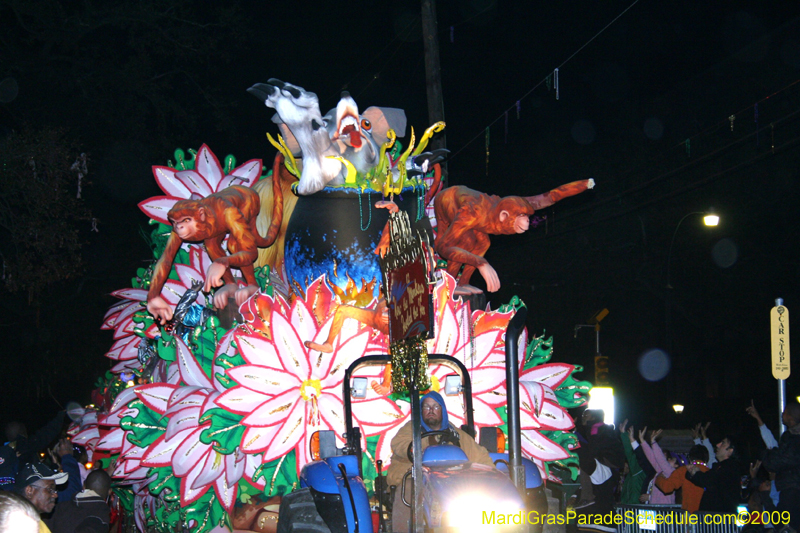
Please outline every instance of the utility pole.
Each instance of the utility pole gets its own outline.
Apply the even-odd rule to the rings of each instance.
[[[441,77],[441,72],[439,56],[438,27],[436,12],[435,0],[422,0],[421,7],[421,13],[425,61],[428,112],[430,124],[440,121],[445,121]],[[446,136],[444,132],[440,132],[430,142],[431,149],[446,148]],[[447,188],[448,180],[447,163],[445,161],[442,165],[442,186]]]

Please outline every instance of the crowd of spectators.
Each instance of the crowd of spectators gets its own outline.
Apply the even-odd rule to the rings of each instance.
[[[5,424],[3,431],[4,440],[0,450],[0,533],[108,533],[110,513],[108,502],[111,485],[111,476],[102,469],[89,470],[77,460],[85,457],[85,450],[73,445],[64,433],[65,415],[63,411],[30,437],[24,424],[14,421]]]
[[[676,453],[659,446],[662,429],[649,430],[646,426],[636,429],[625,420],[618,428],[603,423],[603,412],[589,409],[583,412],[577,434],[581,446],[576,450],[580,466],[580,489],[569,504],[575,511],[587,518],[579,529],[594,531],[615,531],[613,524],[604,524],[588,518],[613,513],[615,506],[644,506],[651,509],[666,506],[692,513],[741,514],[745,512],[750,516],[781,518],[777,523],[763,520],[745,520],[747,531],[773,531],[777,533],[795,533],[800,530],[800,411],[800,404],[793,402],[786,406],[781,419],[785,429],[778,441],[764,423],[752,402],[745,412],[756,420],[764,445],[762,449],[749,451],[753,461],[748,464],[744,456],[745,448],[734,435],[720,436],[713,445],[708,436],[709,423],[696,425],[692,431],[694,445],[685,453]]]

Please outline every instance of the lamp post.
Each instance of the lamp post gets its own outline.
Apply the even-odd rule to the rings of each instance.
[[[720,217],[712,210],[707,211],[689,212],[681,218],[672,235],[667,258],[666,271],[666,289],[673,289],[670,283],[671,261],[672,253],[677,234],[682,224],[689,216],[696,215],[704,215],[703,218],[704,224],[709,227],[717,227]]]
[[[666,262],[666,283],[665,287],[667,290],[665,301],[666,308],[665,313],[665,348],[670,354],[672,351],[671,324],[671,316],[672,298],[671,291],[673,288],[671,285],[671,259],[676,237],[681,226],[686,219],[693,215],[703,215],[704,224],[709,227],[714,227],[718,225],[720,217],[712,210],[707,211],[698,211],[688,213],[682,217],[676,226],[672,236]]]
[[[574,327],[574,338],[576,338],[580,329],[590,327],[594,329],[596,342],[595,347],[595,386],[605,386],[609,385],[608,380],[608,358],[602,355],[600,348],[600,323],[609,313],[608,308],[604,308],[599,311],[589,320],[589,324],[579,324]]]

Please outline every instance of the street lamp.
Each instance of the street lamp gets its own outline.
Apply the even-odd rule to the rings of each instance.
[[[681,218],[674,231],[672,236],[667,258],[666,273],[666,289],[672,289],[670,282],[671,261],[672,253],[677,234],[682,224],[689,216],[696,215],[703,215],[704,224],[709,227],[716,227],[719,223],[720,218],[712,209],[708,211],[689,212]]]
[[[608,386],[608,358],[602,355],[600,351],[600,323],[609,313],[608,308],[603,308],[589,319],[589,324],[579,324],[574,327],[574,338],[577,338],[578,333],[581,328],[591,327],[595,330],[596,336],[595,369],[595,386]]]

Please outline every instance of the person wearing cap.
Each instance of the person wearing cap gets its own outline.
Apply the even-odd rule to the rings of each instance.
[[[41,462],[36,462],[23,465],[16,478],[15,491],[31,503],[40,514],[49,514],[55,507],[58,493],[57,486],[67,483],[69,474],[61,472],[55,472]],[[49,528],[41,521],[39,527],[40,533],[50,533]]]
[[[459,442],[460,447],[470,462],[495,467],[488,452],[483,446],[477,443],[471,435],[450,423],[444,400],[438,392],[430,391],[421,398],[421,426],[423,434],[434,431],[447,431]],[[388,486],[396,486],[392,519],[395,531],[405,531],[410,515],[409,509],[400,500],[402,479],[412,465],[408,458],[408,450],[413,438],[413,424],[411,420],[400,429],[391,442],[392,455],[390,464],[387,470],[387,480]],[[424,437],[422,441],[423,450],[431,445],[442,443],[442,435]],[[407,489],[406,494],[411,494]]]
[[[40,517],[36,508],[26,500],[19,496],[10,492],[0,491],[0,533],[37,533],[39,530]]]

